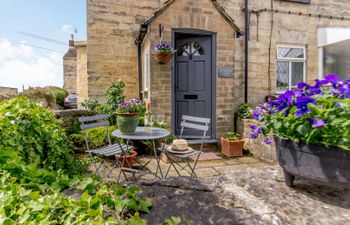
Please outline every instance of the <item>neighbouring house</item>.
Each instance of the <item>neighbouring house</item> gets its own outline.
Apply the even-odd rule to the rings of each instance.
[[[350,2],[346,0],[249,0],[246,15],[245,0],[87,0],[87,42],[77,48],[78,52],[77,63],[80,67],[81,78],[76,80],[77,90],[83,90],[81,99],[92,99],[103,100],[105,89],[112,83],[120,79],[126,83],[126,93],[128,97],[139,96],[151,103],[153,114],[164,113],[173,130],[177,134],[181,115],[186,114],[211,118],[211,127],[208,136],[213,140],[217,139],[226,132],[234,129],[234,113],[237,107],[245,98],[245,75],[247,75],[247,99],[254,104],[264,102],[267,96],[275,95],[292,88],[300,81],[312,82],[315,78],[321,78],[324,73],[339,73],[344,78],[349,78],[350,71],[344,57],[349,57],[350,21]],[[152,56],[152,48],[161,41],[168,42],[178,50],[170,63],[162,65],[157,63]],[[247,73],[245,73],[245,34],[248,38]],[[245,21],[249,32],[245,32]],[[82,52],[79,58],[79,48]]]
[[[0,85],[0,95],[16,96],[18,94],[18,90],[17,88],[7,87],[1,87]]]
[[[76,72],[77,68],[77,51],[75,47],[74,46],[74,39],[72,38],[69,42],[69,48],[66,54],[64,55],[63,60],[63,66],[64,84],[63,88],[68,92],[70,93],[74,92],[75,94],[77,87],[77,76]]]

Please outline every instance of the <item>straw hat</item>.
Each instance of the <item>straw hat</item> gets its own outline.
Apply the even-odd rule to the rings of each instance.
[[[187,141],[184,139],[177,139],[173,140],[171,147],[172,150],[177,151],[184,151],[188,150],[189,147]]]
[[[180,154],[185,154],[193,152],[193,149],[189,147],[187,141],[183,139],[174,139],[172,145],[168,147],[168,151],[171,153]]]

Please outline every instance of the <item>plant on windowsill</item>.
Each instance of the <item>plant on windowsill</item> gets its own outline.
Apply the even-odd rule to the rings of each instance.
[[[327,75],[324,80],[316,80],[314,86],[301,82],[296,90],[290,90],[279,96],[278,101],[270,101],[258,107],[253,113],[256,123],[251,125],[252,132],[249,138],[254,139],[261,135],[265,137],[264,141],[269,144],[273,141],[267,138],[270,132],[274,133],[275,137],[277,156],[279,162],[284,171],[285,180],[286,186],[292,186],[295,176],[298,176],[315,180],[329,185],[350,186],[350,80],[343,81],[336,75]]]
[[[233,132],[228,132],[225,137],[221,137],[221,143],[222,151],[221,149],[222,154],[228,157],[241,156],[243,155],[243,152],[244,140],[242,139],[240,134]]]
[[[174,54],[176,53],[176,50],[173,49],[170,45],[170,44],[164,42],[163,44],[162,42],[158,44],[153,48],[153,55],[155,60],[160,64],[165,64],[169,62]]]
[[[124,134],[133,134],[135,131],[138,125],[139,121],[139,115],[144,113],[145,111],[145,105],[142,101],[135,98],[131,98],[130,100],[126,101],[127,102],[123,101],[119,104],[117,111],[117,125],[119,130]]]

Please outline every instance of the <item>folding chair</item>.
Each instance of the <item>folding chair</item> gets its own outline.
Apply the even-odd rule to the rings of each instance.
[[[93,160],[93,164],[95,168],[95,173],[101,176],[100,171],[102,165],[106,162],[105,158],[113,157],[117,160],[112,164],[112,168],[106,167],[109,171],[107,177],[109,177],[115,167],[119,165],[119,161],[117,157],[114,156],[117,154],[125,154],[125,152],[134,148],[133,146],[121,144],[118,142],[112,145],[108,128],[110,124],[108,120],[108,115],[95,115],[97,116],[80,117],[79,120],[81,124],[80,128],[83,130],[100,127],[106,127],[106,135],[108,139],[108,145],[95,149],[90,149],[89,144],[89,140],[86,133],[85,140],[87,151],[91,157],[95,156],[99,156],[103,159],[98,167],[97,165]],[[120,173],[117,179],[119,180]]]
[[[158,149],[167,155],[169,160],[170,164],[166,173],[164,177],[167,177],[172,166],[180,177],[181,176],[180,172],[176,167],[176,165],[187,172],[188,172],[190,176],[198,178],[195,172],[196,167],[200,156],[202,152],[205,138],[206,134],[209,129],[210,119],[206,118],[197,117],[182,115],[181,130],[179,138],[181,139],[183,135],[185,127],[186,128],[191,130],[195,130],[204,131],[202,136],[199,150],[195,150],[191,153],[185,154],[175,154],[170,152],[164,147]],[[194,166],[191,166],[190,161],[192,156],[197,156],[194,162]],[[186,163],[184,167],[177,162],[181,161]],[[191,171],[186,170],[187,166]]]

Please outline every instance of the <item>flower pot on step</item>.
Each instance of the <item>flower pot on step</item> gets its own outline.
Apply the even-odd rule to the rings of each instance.
[[[229,140],[222,137],[221,138],[221,153],[224,155],[228,157],[243,156],[243,152],[244,140]]]
[[[116,157],[118,159],[119,163],[122,167],[129,168],[131,168],[134,164],[135,160],[134,160],[137,155],[137,152],[135,150],[131,150],[130,153],[131,154],[117,154]]]

